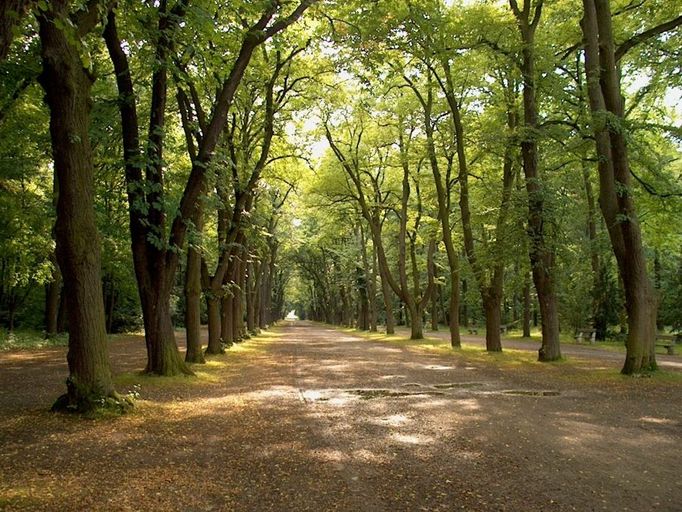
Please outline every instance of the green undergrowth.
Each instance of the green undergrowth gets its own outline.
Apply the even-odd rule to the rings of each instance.
[[[421,340],[412,340],[401,334],[388,335],[384,333],[376,333],[341,327],[341,331],[371,340],[389,343],[420,351],[452,356],[453,354],[462,356],[471,362],[505,364],[514,366],[519,365],[543,365],[547,363],[539,363],[535,352],[511,349],[506,349],[502,352],[488,352],[480,346],[463,342],[461,348],[453,350],[447,340],[427,336]],[[560,360],[549,364],[561,364],[566,360]]]
[[[10,332],[0,328],[0,351],[29,350],[34,350],[55,347],[60,347],[67,346],[68,342],[68,335],[65,333],[46,339],[44,333],[36,330],[17,330]]]

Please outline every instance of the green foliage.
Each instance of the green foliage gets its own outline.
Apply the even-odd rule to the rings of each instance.
[[[44,333],[30,330],[16,330],[10,333],[4,329],[0,329],[0,351],[29,350],[66,346],[68,342],[68,338],[66,334],[61,334],[57,336],[45,339]]]
[[[483,323],[478,285],[490,282],[498,263],[504,267],[505,322],[520,308],[520,297],[529,272],[527,235],[528,199],[518,151],[521,140],[536,140],[540,149],[541,194],[546,210],[544,230],[555,256],[563,331],[592,322],[615,331],[622,320],[623,302],[606,228],[599,219],[597,163],[590,134],[596,121],[626,135],[634,186],[618,191],[634,198],[653,270],[653,254],[659,254],[660,323],[667,328],[682,329],[680,264],[682,241],[680,131],[665,95],[681,84],[679,28],[635,46],[621,60],[626,116],[589,115],[579,21],[581,11],[573,1],[546,2],[535,42],[539,126],[532,130],[523,129],[518,27],[507,3],[427,0],[321,2],[304,20],[263,44],[254,54],[227,114],[227,124],[206,171],[208,186],[200,201],[206,216],[201,230],[188,220],[189,244],[201,250],[207,268],[214,269],[223,250],[218,211],[231,211],[239,193],[252,186],[253,203],[241,220],[251,269],[273,266],[273,295],[286,294],[289,308],[331,318],[356,314],[358,290],[374,286],[379,304],[382,289],[372,260],[375,281],[359,271],[364,249],[372,258],[375,247],[358,201],[361,192],[373,217],[380,221],[387,258],[394,271],[398,261],[403,169],[408,167],[407,244],[413,243],[418,285],[425,286],[428,242],[443,237],[437,215],[436,186],[431,174],[425,126],[432,127],[437,163],[450,190],[450,236],[460,254],[463,248],[455,131],[448,101],[453,98],[460,110],[469,175],[469,200],[478,274],[462,256],[460,277],[468,286],[461,298],[470,319]],[[165,115],[162,184],[147,180],[129,185],[156,198],[133,203],[134,212],[160,212],[165,221],[148,229],[147,240],[157,250],[183,252],[187,247],[168,247],[170,223],[175,218],[192,163],[180,115],[179,89],[194,96],[190,131],[201,132],[200,111],[210,118],[217,92],[231,71],[248,26],[253,26],[272,2],[191,2],[175,27],[163,36],[172,39],[172,55],[162,62],[155,55],[159,32],[159,3],[124,0],[116,8],[118,28],[130,62],[142,138],[149,130],[152,75],[167,65],[169,94]],[[8,59],[0,65],[0,321],[7,325],[11,309],[19,326],[42,328],[45,285],[54,279],[53,189],[47,113],[37,86],[39,41],[33,21],[27,21]],[[56,20],[77,44],[83,64],[94,76],[91,131],[96,171],[96,213],[102,250],[102,275],[112,331],[137,330],[142,324],[130,245],[128,204],[115,77],[99,29],[84,38],[77,37],[71,18]],[[672,1],[652,0],[636,6],[624,0],[611,3],[618,44],[668,19]],[[268,85],[274,96],[273,137],[255,183],[249,183],[260,162],[266,130]],[[360,191],[325,140],[326,128],[356,171]],[[512,160],[514,180],[507,207],[502,208],[502,172],[506,157]],[[442,243],[434,257],[443,296],[451,287]],[[183,309],[182,278],[176,279],[172,302],[178,313]],[[588,184],[595,204],[593,234],[588,228]],[[297,2],[281,2],[273,21],[284,19]],[[147,170],[149,157],[141,151],[134,163]],[[431,95],[431,115],[425,119],[423,104]],[[48,10],[51,3],[40,1],[37,10]],[[225,286],[230,294],[239,291],[234,283]],[[601,269],[594,275],[593,256]]]

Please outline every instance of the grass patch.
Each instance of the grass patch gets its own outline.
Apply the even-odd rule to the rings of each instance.
[[[535,352],[511,349],[506,349],[502,352],[489,352],[479,346],[463,342],[460,349],[452,349],[449,342],[440,338],[426,336],[423,340],[412,340],[401,334],[390,335],[383,333],[376,333],[365,331],[361,331],[351,328],[339,328],[340,331],[373,341],[385,342],[420,351],[425,351],[447,355],[464,356],[468,362],[505,364],[514,366],[519,365],[544,365],[548,363],[539,363]],[[550,364],[565,363],[564,359]]]
[[[53,337],[46,339],[43,332],[32,330],[17,330],[10,332],[0,328],[0,351],[29,350],[33,350],[54,347],[62,347],[68,345],[68,334],[63,333]]]
[[[604,363],[584,358],[570,357],[551,362],[539,362],[537,351],[504,348],[503,352],[489,352],[480,346],[463,342],[461,349],[452,349],[448,341],[427,336],[421,340],[411,340],[403,333],[391,335],[377,332],[360,331],[356,329],[330,326],[339,331],[369,340],[404,347],[410,350],[440,354],[462,360],[466,363],[494,366],[502,370],[524,368],[550,372],[557,377],[566,381],[597,385],[601,383],[623,384],[637,377],[621,375],[620,366],[607,368],[600,366]],[[658,371],[642,376],[639,380],[652,382],[658,385],[668,383],[675,385],[682,384],[682,372]],[[596,351],[604,345],[612,351],[625,353],[624,347],[618,342],[606,342],[592,344]],[[644,382],[643,386],[650,385]]]
[[[263,331],[247,340],[233,345],[222,354],[218,355],[207,355],[205,364],[191,364],[190,366],[195,375],[191,376],[181,374],[173,376],[161,376],[139,372],[127,372],[119,374],[114,377],[115,386],[120,389],[133,389],[139,391],[145,389],[167,389],[189,387],[193,388],[208,385],[215,385],[221,383],[235,366],[239,363],[243,356],[261,354],[265,352],[265,345],[273,342],[284,335],[275,327],[273,330]]]

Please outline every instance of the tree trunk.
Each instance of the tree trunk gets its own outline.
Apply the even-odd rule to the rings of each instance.
[[[524,0],[524,9],[519,11],[514,0],[510,0],[514,13],[518,20],[523,44],[521,69],[523,76],[523,102],[525,138],[521,143],[521,149],[528,199],[528,233],[530,245],[529,252],[533,278],[540,305],[542,324],[542,344],[539,350],[539,361],[552,361],[561,358],[560,345],[558,307],[554,279],[554,271],[555,254],[547,239],[545,230],[546,218],[543,181],[538,171],[538,146],[535,133],[538,129],[538,116],[536,100],[534,36],[541,14],[541,1],[537,1],[533,20],[530,19],[530,7],[525,7],[531,0]]]
[[[60,292],[59,309],[57,317],[57,333],[63,333],[68,331],[68,304],[65,295],[65,289],[63,281]]]
[[[219,302],[220,304],[220,338],[225,345],[229,347],[235,343],[235,339],[233,333],[232,310],[232,306],[233,296],[231,295],[232,291],[225,294]]]
[[[531,334],[531,293],[529,276],[526,271],[525,281],[523,289],[523,338],[530,338]]]
[[[395,334],[395,326],[396,322],[393,308],[392,291],[388,282],[380,270],[380,276],[385,315],[386,333],[389,334]]]
[[[46,285],[45,318],[45,338],[53,338],[58,332],[58,320],[60,297],[60,292],[62,285],[61,274],[56,266],[56,260],[54,263],[55,266],[52,275],[52,282]]]
[[[461,348],[461,341],[459,329],[460,317],[459,319],[460,296],[459,256],[452,240],[452,231],[450,225],[450,190],[448,184],[444,182],[440,169],[433,139],[433,129],[431,115],[431,107],[430,103],[423,103],[424,111],[424,122],[427,133],[427,147],[430,164],[436,187],[438,206],[438,215],[441,225],[442,235],[448,261],[450,285],[449,325],[451,348]]]
[[[234,295],[231,303],[232,307],[232,327],[233,339],[235,343],[241,342],[243,337],[244,316],[243,315],[243,287],[242,254],[240,252],[238,258],[235,262],[235,280]]]
[[[103,400],[116,396],[110,370],[101,279],[100,247],[94,212],[94,171],[88,130],[90,123],[91,91],[91,79],[82,65],[78,50],[59,27],[67,24],[69,2],[55,1],[50,3],[49,10],[39,16],[39,31],[42,48],[43,71],[40,79],[50,111],[50,130],[55,171],[59,186],[55,229],[57,258],[64,280],[69,319],[69,333],[67,393],[58,399],[52,408],[59,410],[86,412],[101,406]]]
[[[622,373],[629,374],[656,369],[655,350],[656,323],[658,298],[647,272],[646,262],[638,219],[631,190],[631,182],[625,135],[622,125],[624,109],[616,60],[609,2],[605,0],[584,0],[584,17],[582,22],[585,50],[585,60],[590,106],[593,116],[592,123],[596,144],[600,182],[599,201],[619,269],[625,294],[628,328],[626,343],[626,357]],[[614,119],[609,120],[606,113]]]
[[[188,246],[187,257],[187,266],[185,278],[185,316],[186,344],[187,348],[185,358],[186,363],[205,363],[202,347],[201,336],[201,294],[202,290],[201,281],[201,255],[199,250],[190,243]],[[201,227],[197,226],[197,231]]]
[[[144,372],[157,375],[170,376],[183,374],[188,375],[193,374],[184,362],[177,347],[170,308],[170,290],[162,283],[157,282],[151,290],[145,290],[142,300],[143,315],[145,330],[145,338],[147,345],[147,365]]]
[[[483,306],[485,314],[486,330],[486,350],[490,352],[502,352],[501,337],[501,295],[494,293],[498,290],[488,290],[483,299]]]
[[[147,347],[147,361],[146,372],[159,375],[193,374],[180,356],[176,343],[170,310],[171,290],[177,266],[178,253],[166,250],[166,242],[158,237],[166,235],[166,217],[164,209],[163,158],[163,144],[167,87],[167,57],[173,39],[167,35],[179,20],[179,16],[169,16],[166,10],[166,2],[161,2],[158,28],[159,36],[155,57],[158,65],[154,67],[148,137],[146,156],[142,158],[134,89],[126,55],[117,32],[114,10],[110,10],[104,36],[116,75],[120,108],[129,211],[132,254],[145,327],[145,339]],[[191,213],[186,211],[181,223],[182,229],[173,229],[172,244],[182,247],[188,219],[193,218],[198,201],[191,201]],[[192,187],[198,196],[203,189],[203,182],[197,181]]]
[[[422,311],[416,304],[408,306],[408,310],[410,319],[410,331],[411,329],[410,338],[412,340],[420,340],[424,338],[423,331],[423,326]]]
[[[247,333],[251,333],[255,332],[255,315],[256,311],[255,309],[256,305],[255,300],[255,278],[254,274],[255,270],[255,266],[253,262],[250,262],[245,265],[246,266],[245,287],[244,294],[246,302],[246,329]]]
[[[231,336],[226,339],[222,326],[221,303],[225,299],[208,292],[206,298],[209,333],[209,337],[206,354],[220,354],[224,353],[223,343],[228,346],[232,344],[232,340]]]

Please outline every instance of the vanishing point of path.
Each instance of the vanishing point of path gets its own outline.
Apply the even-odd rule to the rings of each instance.
[[[144,343],[140,337],[127,336],[111,344],[119,390],[126,390],[139,380],[141,398],[134,413],[116,419],[82,420],[44,412],[62,389],[65,374],[64,349],[0,354],[0,510],[111,511],[447,511],[682,510],[682,490],[677,483],[682,465],[682,396],[679,380],[594,378],[587,365],[492,364],[483,357],[467,358],[460,355],[431,353],[398,344],[372,342],[317,325],[297,321],[241,345],[199,369],[200,379],[142,379],[134,373],[144,365]]]

